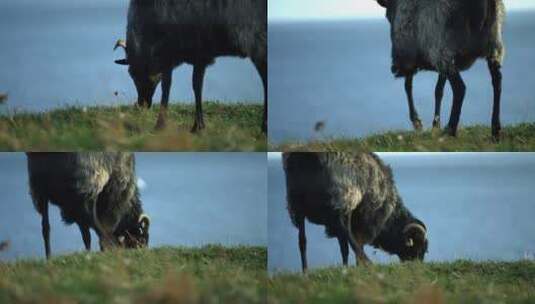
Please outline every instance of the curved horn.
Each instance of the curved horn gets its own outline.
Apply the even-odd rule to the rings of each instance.
[[[143,213],[139,216],[138,223],[141,223],[145,218],[150,226],[150,218],[147,214]]]
[[[126,51],[127,48],[126,43],[123,39],[118,39],[115,45],[113,50],[115,51],[116,49],[120,47],[124,49]]]
[[[423,226],[417,223],[411,223],[407,225],[406,225],[403,230],[403,234],[404,234],[409,230],[413,228],[415,228],[422,231],[425,237],[426,237],[426,228]]]

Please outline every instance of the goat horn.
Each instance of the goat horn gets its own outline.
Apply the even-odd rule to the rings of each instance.
[[[409,230],[413,228],[415,228],[422,231],[425,237],[426,235],[426,231],[425,227],[419,224],[415,223],[411,223],[407,225],[406,225],[404,229],[403,230],[403,234],[404,234]]]
[[[113,50],[115,51],[117,48],[122,47],[126,52],[127,47],[126,46],[126,42],[122,39],[118,39],[116,43]]]
[[[138,223],[140,223],[145,219],[146,219],[150,226],[150,218],[147,214],[143,213],[139,216]]]

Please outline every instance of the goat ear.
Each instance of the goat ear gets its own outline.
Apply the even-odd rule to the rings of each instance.
[[[121,65],[129,65],[128,60],[126,59],[121,59],[119,60],[115,60],[115,63]]]
[[[387,8],[389,3],[389,0],[377,0],[377,3],[381,6]]]

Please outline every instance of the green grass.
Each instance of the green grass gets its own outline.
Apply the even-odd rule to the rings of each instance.
[[[457,137],[444,136],[441,130],[427,130],[422,132],[414,131],[393,131],[382,134],[373,135],[362,139],[324,139],[304,143],[290,142],[279,145],[271,145],[270,150],[275,151],[350,151],[359,150],[380,152],[443,151],[447,152],[460,151],[505,151],[509,152],[516,151],[535,151],[535,123],[524,123],[503,128],[499,143],[492,140],[490,127],[484,126],[472,126],[459,129]]]
[[[193,124],[194,106],[190,104],[171,104],[168,110],[167,128],[156,132],[155,128],[159,107],[155,106],[149,110],[136,108],[132,105],[113,107],[73,107],[35,114],[27,113],[17,113],[0,116],[0,150],[7,151],[17,150],[32,151],[128,150],[133,151],[241,151],[266,151],[266,137],[260,130],[263,110],[263,105],[249,104],[225,104],[213,102],[204,102],[203,106],[206,128],[198,134],[191,134],[190,130]]]
[[[516,262],[483,262],[457,261],[452,263],[411,263],[384,265],[374,265],[366,267],[330,268],[311,271],[307,275],[297,274],[277,274],[269,279],[268,298],[270,303],[459,303],[535,303],[535,262],[526,261]]]
[[[13,263],[0,263],[0,303],[230,303],[266,303],[266,277],[267,249],[263,247],[233,247],[207,246],[200,248],[175,248],[165,247],[148,250],[121,250],[103,253],[82,253],[66,256],[55,257],[50,260],[21,261]]]

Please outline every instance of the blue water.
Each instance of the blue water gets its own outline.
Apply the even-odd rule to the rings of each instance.
[[[136,153],[136,168],[141,187],[141,197],[145,212],[151,216],[150,246],[172,245],[197,246],[216,243],[226,245],[252,245],[267,246],[267,184],[266,153]],[[0,260],[12,260],[17,258],[44,257],[44,251],[39,214],[34,209],[28,190],[28,181],[25,155],[21,153],[0,153],[0,241],[9,240],[11,244],[8,250],[0,253]],[[77,225],[65,226],[61,220],[58,208],[53,205],[50,209],[51,245],[53,254],[63,254],[75,251],[81,251],[84,247]],[[98,250],[98,237],[93,233],[93,250]]]
[[[269,138],[272,143],[279,143],[283,141],[321,139],[327,137],[360,137],[393,129],[410,130],[412,126],[408,117],[408,108],[402,79],[394,79],[390,71],[391,64],[390,53],[391,49],[389,25],[385,18],[334,22],[272,22],[269,26],[269,91],[270,97],[269,120]],[[503,68],[502,123],[509,124],[535,120],[535,77],[531,69],[535,64],[535,40],[530,38],[535,27],[535,12],[515,13],[508,14],[504,32],[504,36],[507,52]],[[492,88],[486,62],[480,60],[469,70],[462,74],[467,86],[467,92],[461,117],[461,125],[480,124],[490,125],[492,100]],[[422,72],[415,77],[414,84],[415,103],[426,128],[431,127],[434,110],[434,91],[437,75],[430,72]],[[448,121],[451,103],[451,89],[447,85],[441,113],[443,126]],[[326,125],[322,132],[314,132],[314,124],[322,120]]]
[[[112,51],[113,47],[117,39],[125,37],[126,25],[127,1],[95,1],[88,2],[74,1],[68,2],[28,0],[23,1],[3,0],[0,5],[0,93],[6,92],[10,95],[7,105],[0,105],[0,113],[15,110],[34,111],[45,110],[70,105],[105,105],[132,104],[137,97],[134,85],[128,74],[126,67],[117,65],[112,61],[124,57],[123,50]],[[205,100],[218,100],[228,102],[251,102],[258,103],[263,100],[263,91],[261,81],[252,63],[248,60],[225,57],[219,59],[207,70],[203,94]],[[191,66],[184,65],[175,70],[171,97],[172,101],[193,102],[193,95],[191,84]],[[154,102],[159,102],[160,94],[158,89]]]
[[[535,178],[535,153],[432,153],[428,154],[416,153],[378,153],[383,160],[392,167],[396,184],[406,206],[425,223],[428,229],[429,250],[425,260],[432,261],[449,261],[457,259],[490,260],[516,260],[535,257],[535,190],[533,182]],[[268,198],[268,268],[270,272],[283,271],[300,271],[300,256],[298,246],[298,230],[291,224],[286,207],[286,193],[284,175],[279,154],[270,154],[268,174],[269,191]],[[326,239],[323,227],[307,222],[306,226],[309,267],[315,268],[330,265],[342,265],[337,239]],[[375,262],[398,262],[397,256],[390,256],[370,247],[366,247],[367,255]],[[354,265],[354,255],[350,254],[350,263]]]

